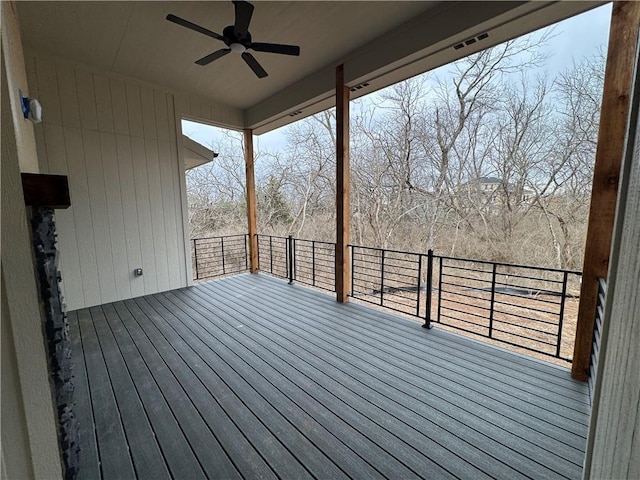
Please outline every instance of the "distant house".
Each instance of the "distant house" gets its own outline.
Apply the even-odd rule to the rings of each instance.
[[[488,176],[475,179],[460,186],[457,193],[457,201],[459,206],[464,209],[478,208],[483,211],[494,211],[503,207],[508,204],[515,205],[521,205],[526,204],[531,201],[535,194],[533,190],[511,183],[507,184],[501,179],[493,176]]]

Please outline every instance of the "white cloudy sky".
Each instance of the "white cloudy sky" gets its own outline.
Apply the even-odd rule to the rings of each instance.
[[[606,48],[611,12],[611,3],[605,5],[564,21],[550,28],[554,28],[553,37],[548,43],[549,62],[546,67],[547,75],[551,77],[585,57],[591,56],[600,48]],[[217,128],[188,121],[183,121],[183,132],[192,139],[209,147],[219,134]],[[284,134],[287,127],[283,127],[255,138],[257,149],[276,150],[282,148],[286,142]]]

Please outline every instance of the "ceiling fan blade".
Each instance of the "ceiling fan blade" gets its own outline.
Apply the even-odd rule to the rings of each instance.
[[[222,49],[212,53],[194,62],[199,65],[203,66],[207,65],[220,58],[230,53],[232,49]]]
[[[240,38],[246,37],[248,33],[248,29],[252,16],[254,6],[246,1],[240,0],[234,0],[233,2],[235,6],[235,18],[234,31],[236,36]]]
[[[248,47],[256,51],[289,55],[298,56],[300,55],[300,47],[298,46],[278,44],[254,42]]]
[[[203,34],[218,40],[224,41],[222,36],[212,31],[191,22],[182,18],[172,14],[168,14],[165,19],[182,26]]]
[[[253,71],[259,79],[268,76],[267,72],[263,68],[258,62],[250,53],[244,52],[241,56]]]

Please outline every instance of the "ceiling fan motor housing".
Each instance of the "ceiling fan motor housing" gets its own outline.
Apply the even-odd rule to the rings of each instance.
[[[223,29],[223,34],[224,42],[227,46],[231,47],[232,44],[240,44],[245,46],[245,47],[251,43],[251,35],[248,31],[243,35],[238,35],[234,25],[229,25]]]

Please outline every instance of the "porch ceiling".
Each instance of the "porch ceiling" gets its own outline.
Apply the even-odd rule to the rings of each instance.
[[[17,2],[24,44],[34,51],[60,57],[198,96],[211,102],[242,110],[244,114],[244,125],[226,125],[238,128],[253,128],[260,133],[331,106],[334,84],[334,67],[344,62],[346,80],[350,86],[369,81],[370,86],[353,93],[357,97],[448,62],[477,50],[589,9],[603,2],[389,2],[256,2],[250,30],[255,41],[296,44],[301,46],[301,57],[255,53],[270,76],[258,80],[242,60],[231,54],[205,67],[194,65],[195,60],[222,47],[222,43],[166,21],[165,16],[170,12],[220,33],[225,26],[233,23],[234,9],[231,1],[203,2],[37,2]],[[453,45],[487,31],[491,35],[484,41],[455,51]],[[290,118],[289,113],[303,109],[302,114]]]

